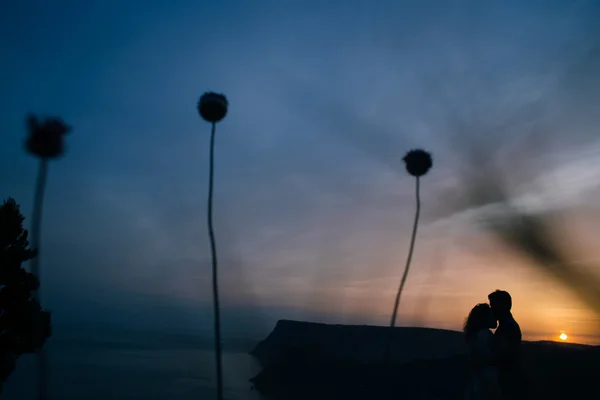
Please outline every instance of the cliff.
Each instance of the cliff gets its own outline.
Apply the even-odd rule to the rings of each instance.
[[[383,359],[390,332],[387,327],[373,326],[334,325],[286,320],[280,320],[267,338],[259,343],[250,353],[257,358],[264,368],[275,365],[288,364],[293,361],[306,363],[341,362],[365,365],[379,364]],[[464,353],[464,340],[460,332],[436,329],[410,327],[412,328],[395,328],[391,336],[392,340],[390,359],[391,363],[403,363],[416,359],[429,359],[460,354]]]
[[[395,328],[392,335],[393,346],[392,363],[387,367],[382,365],[389,329],[384,327],[332,325],[282,320],[265,340],[261,341],[251,352],[259,361],[263,368],[262,372],[251,380],[257,390],[272,399],[321,399],[342,398],[349,399],[394,398],[419,398],[458,399],[463,397],[469,374],[462,333],[453,331],[423,328]],[[523,350],[524,385],[534,398],[555,399],[580,398],[595,389],[596,381],[600,373],[600,347],[548,342],[524,342]]]

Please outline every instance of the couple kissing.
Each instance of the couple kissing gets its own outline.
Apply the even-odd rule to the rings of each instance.
[[[465,400],[509,399],[517,399],[525,397],[521,386],[520,350],[522,335],[519,325],[512,315],[512,297],[507,291],[497,290],[488,295],[489,304],[485,303],[477,304],[470,312],[464,324],[464,333],[468,349],[469,361],[471,369],[471,376],[466,394]]]

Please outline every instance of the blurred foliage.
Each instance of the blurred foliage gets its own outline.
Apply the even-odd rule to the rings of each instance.
[[[42,347],[51,334],[50,312],[42,309],[38,301],[33,298],[33,294],[37,290],[39,283],[36,277],[23,269],[21,264],[37,256],[36,252],[29,247],[28,232],[23,227],[24,218],[20,212],[19,206],[14,199],[10,198],[0,206],[0,392],[3,384],[14,369],[16,361],[22,354],[35,352]]]

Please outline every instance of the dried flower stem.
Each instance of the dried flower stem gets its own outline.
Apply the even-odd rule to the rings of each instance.
[[[421,203],[420,198],[420,177],[416,176],[416,210],[408,256],[405,268],[398,291],[396,295],[393,312],[391,318],[388,339],[385,354],[385,365],[389,366],[391,347],[392,347],[393,329],[396,323],[397,315],[402,293],[406,283],[412,260],[418,225],[420,214]]]
[[[40,161],[34,198],[34,206],[32,222],[32,246],[38,254],[31,260],[31,272],[38,280],[39,285],[37,290],[33,292],[34,299],[40,302],[40,290],[41,286],[40,267],[40,250],[41,226],[43,210],[43,204],[46,184],[48,171],[48,158],[42,157]],[[43,345],[37,352],[38,383],[37,388],[37,399],[42,400],[47,399],[47,366],[45,348]]]
[[[208,224],[208,229],[211,249],[212,267],[212,280],[214,323],[215,347],[217,390],[217,400],[223,400],[222,356],[221,335],[220,312],[220,306],[218,284],[218,269],[217,254],[213,223],[213,197],[214,175],[214,151],[216,123],[213,122],[211,131],[210,146],[209,177],[208,202],[207,216]]]
[[[410,245],[407,259],[403,276],[396,296],[395,301],[394,308],[390,323],[390,327],[393,328],[396,322],[398,310],[402,293],[407,279],[411,264],[413,255],[420,214],[421,203],[420,198],[420,178],[416,176],[416,210]]]

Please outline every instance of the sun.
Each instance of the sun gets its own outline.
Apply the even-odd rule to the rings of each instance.
[[[560,334],[559,337],[562,341],[566,341],[568,339],[568,335],[567,334],[563,332],[563,333]]]

